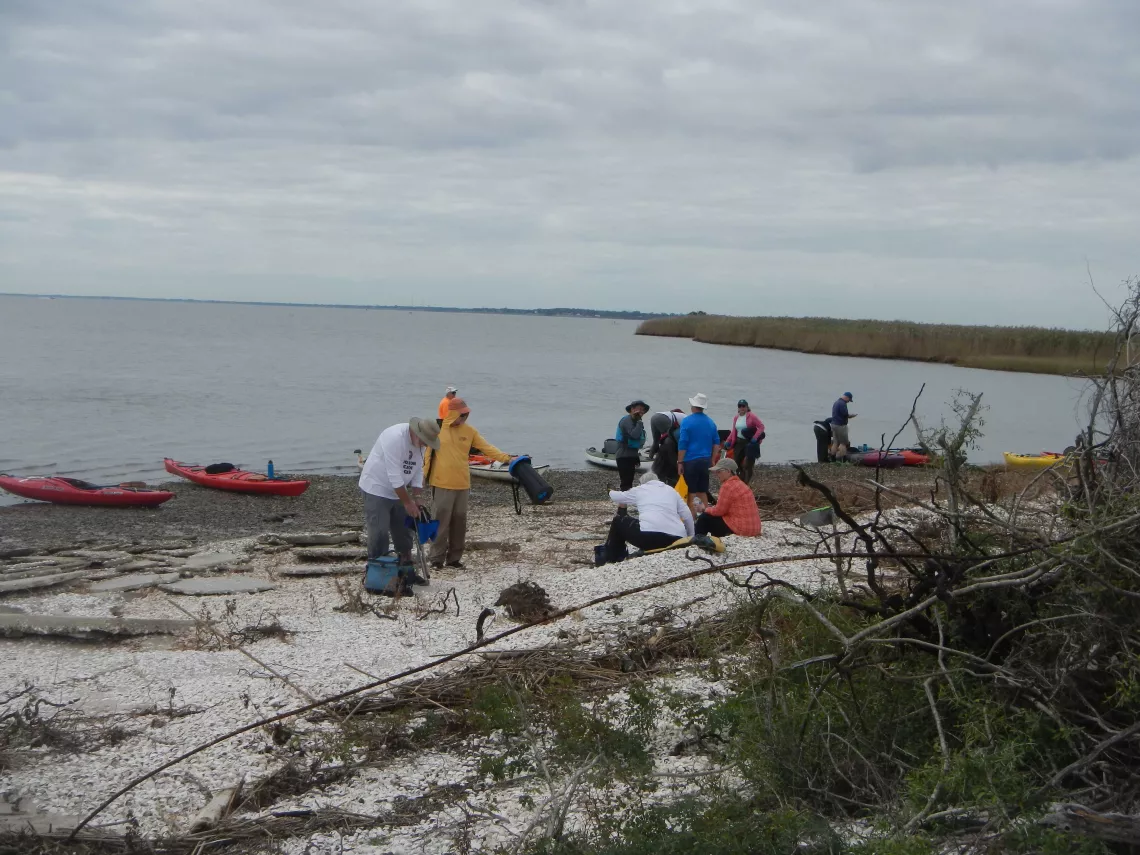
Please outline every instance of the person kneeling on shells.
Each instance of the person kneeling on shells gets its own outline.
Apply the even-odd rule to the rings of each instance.
[[[747,536],[759,536],[763,528],[755,498],[751,489],[738,476],[738,465],[730,458],[724,458],[711,468],[720,484],[716,504],[707,508],[695,521],[696,535],[713,535],[719,537],[730,535]]]
[[[628,491],[610,491],[609,496],[619,507],[611,523],[608,538],[604,548],[605,563],[620,562],[627,556],[627,543],[643,551],[668,547],[682,537],[694,535],[694,519],[687,505],[675,489],[660,481],[654,473],[648,472],[640,477],[638,486]],[[630,517],[625,510],[629,505],[638,508],[639,518]]]

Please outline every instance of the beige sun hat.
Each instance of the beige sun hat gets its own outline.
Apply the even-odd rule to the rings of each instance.
[[[727,471],[733,474],[738,474],[739,470],[738,464],[731,457],[725,457],[712,466],[710,471]]]
[[[698,392],[697,394],[689,399],[690,405],[701,409],[707,409],[708,405],[708,397],[703,393]]]
[[[435,420],[413,417],[407,422],[412,433],[429,447],[435,450],[439,450],[440,446],[439,434],[441,430]]]

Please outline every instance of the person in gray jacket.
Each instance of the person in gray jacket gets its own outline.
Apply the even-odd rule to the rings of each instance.
[[[627,414],[619,421],[615,438],[619,444],[615,456],[620,478],[620,491],[627,491],[632,488],[635,474],[641,461],[640,453],[646,439],[646,431],[643,418],[650,408],[643,400],[635,400],[626,407]]]

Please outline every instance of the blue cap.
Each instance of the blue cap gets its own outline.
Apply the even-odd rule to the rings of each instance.
[[[853,394],[850,392],[845,392],[843,396],[847,397],[853,401]]]

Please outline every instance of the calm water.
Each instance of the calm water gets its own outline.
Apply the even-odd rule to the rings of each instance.
[[[1063,378],[982,371],[926,364],[843,358],[697,344],[686,340],[636,337],[632,321],[226,305],[0,297],[0,471],[16,474],[65,474],[102,482],[163,478],[162,457],[202,463],[222,460],[262,469],[270,457],[282,472],[354,472],[353,448],[369,448],[381,428],[412,415],[433,416],[445,385],[454,382],[473,409],[472,422],[493,444],[562,467],[581,468],[583,449],[608,437],[630,398],[643,397],[655,410],[686,406],[686,397],[699,390],[710,396],[712,417],[727,428],[737,397],[745,396],[767,424],[764,460],[814,459],[813,420],[829,415],[831,402],[846,389],[854,393],[852,441],[874,444],[899,428],[921,383],[928,384],[919,411],[928,421],[937,420],[957,387],[984,392],[989,406],[978,461],[998,461],[1003,450],[1059,449],[1070,443],[1079,426],[1081,384]],[[909,427],[901,441],[915,439]]]

